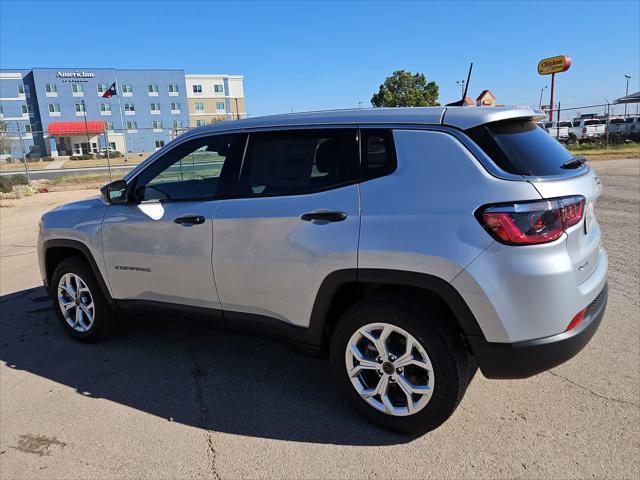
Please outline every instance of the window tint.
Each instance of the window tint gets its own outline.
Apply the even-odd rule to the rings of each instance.
[[[296,130],[280,132],[251,134],[237,193],[243,196],[293,195],[313,192],[344,184],[357,179],[358,161],[356,131],[351,129],[335,129],[333,130]]]
[[[601,121],[596,119],[592,120],[586,120],[584,123],[585,126],[596,125],[602,124],[601,123]]]
[[[237,177],[238,167],[244,145],[245,135],[219,135],[195,139],[184,143],[170,150],[163,156],[159,158],[148,168],[141,173],[136,182],[136,195],[139,200],[181,200],[205,198],[224,195]],[[164,145],[164,141],[156,141],[156,145],[159,149]]]
[[[562,121],[564,122],[559,122],[558,126],[559,125],[561,127],[572,127],[572,123],[567,121]]]
[[[634,119],[635,118],[631,117],[626,119],[626,123],[630,124],[634,122]]]
[[[543,176],[567,174],[572,170],[562,169],[561,165],[572,158],[572,154],[553,138],[540,129],[531,120],[511,120],[487,124],[468,130],[468,134],[502,170],[513,174],[522,175]]]
[[[625,120],[622,118],[612,118],[614,119],[610,119],[609,124],[621,124],[625,123]]]
[[[573,123],[573,127],[579,127],[580,125],[580,121],[574,121]]]
[[[393,172],[396,168],[396,159],[392,133],[390,130],[366,129],[361,130],[362,139],[361,143],[362,147],[362,179],[363,181],[387,175]]]

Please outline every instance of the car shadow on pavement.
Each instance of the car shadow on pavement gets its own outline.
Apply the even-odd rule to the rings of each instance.
[[[294,352],[286,346],[270,339],[237,334],[210,326],[155,316],[126,316],[118,336],[98,344],[83,344],[69,337],[59,323],[44,288],[38,287],[0,297],[0,359],[10,368],[28,372],[75,389],[82,397],[103,398],[178,423],[226,433],[284,440],[345,445],[386,445],[409,442],[411,438],[384,431],[372,425],[355,413],[333,386],[327,358],[311,358]]]

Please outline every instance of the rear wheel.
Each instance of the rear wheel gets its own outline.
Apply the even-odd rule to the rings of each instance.
[[[64,260],[57,266],[52,276],[51,293],[54,308],[66,332],[75,338],[88,342],[96,341],[105,337],[112,329],[114,322],[113,315],[108,306],[103,293],[93,273],[84,260],[79,257],[72,257]]]
[[[337,326],[331,341],[331,359],[333,372],[338,384],[359,412],[384,428],[410,434],[420,434],[437,428],[452,414],[461,400],[477,368],[473,359],[468,353],[460,337],[449,327],[440,313],[427,307],[392,299],[373,299],[360,302],[345,313]]]

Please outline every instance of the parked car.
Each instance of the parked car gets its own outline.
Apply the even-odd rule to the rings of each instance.
[[[623,142],[627,136],[626,126],[625,119],[621,117],[612,117],[602,122],[606,124],[610,142]]]
[[[626,125],[626,130],[628,138],[634,141],[640,141],[640,116],[636,116],[634,117],[627,117],[625,121]]]
[[[585,142],[602,140],[606,133],[606,126],[600,119],[577,119],[573,121],[572,126],[569,131],[569,135],[572,142],[584,143]]]
[[[427,108],[357,110],[284,115],[220,123],[195,129],[178,137],[126,175],[102,188],[102,196],[61,206],[45,214],[39,224],[38,255],[42,278],[64,330],[80,341],[94,342],[111,332],[121,311],[148,311],[204,319],[214,324],[276,336],[317,352],[328,351],[335,381],[363,416],[386,428],[415,435],[438,427],[454,412],[479,366],[485,377],[497,379],[525,378],[554,367],[576,355],[595,334],[606,308],[608,263],[593,208],[603,186],[581,157],[575,157],[534,124],[538,114],[530,109],[431,107]]]
[[[572,126],[572,122],[562,121],[560,122],[546,122],[544,125],[545,130],[553,137],[557,140],[562,143],[569,143],[569,130]]]

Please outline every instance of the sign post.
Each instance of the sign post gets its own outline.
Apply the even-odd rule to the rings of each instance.
[[[550,103],[549,120],[553,123],[554,94],[555,74],[566,71],[570,68],[572,61],[570,57],[563,55],[543,59],[538,64],[538,73],[541,75],[547,75],[551,74]]]

